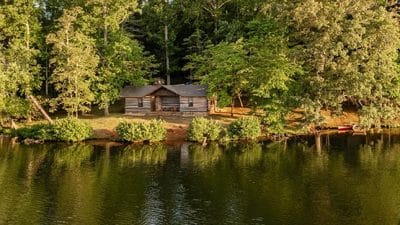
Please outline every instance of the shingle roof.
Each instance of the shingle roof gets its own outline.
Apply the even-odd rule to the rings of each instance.
[[[126,87],[122,89],[120,96],[123,97],[143,97],[153,92],[159,88],[158,86],[154,85],[147,85],[145,86],[136,87],[130,86],[126,86]]]
[[[178,85],[149,85],[137,87],[129,86],[125,87],[121,92],[121,97],[143,97],[150,94],[163,87],[177,94],[178,95],[188,97],[202,97],[207,95],[206,88],[206,86],[202,85],[186,85],[180,84]]]

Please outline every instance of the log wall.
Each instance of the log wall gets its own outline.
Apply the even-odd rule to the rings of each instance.
[[[140,98],[125,98],[125,113],[129,114],[130,113],[138,113],[143,112],[143,113],[147,112],[151,112],[151,102],[152,98],[150,97],[144,97],[143,100],[143,107],[139,107],[138,102],[139,102],[138,99]]]
[[[182,97],[181,95],[180,100],[180,111],[183,112],[208,112],[208,102],[206,97],[192,97],[193,101],[193,107],[190,107],[189,104],[189,98],[191,97]]]

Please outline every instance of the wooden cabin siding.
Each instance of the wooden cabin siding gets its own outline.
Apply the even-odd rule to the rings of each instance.
[[[151,97],[144,97],[143,100],[143,107],[139,107],[138,103],[138,99],[140,98],[125,98],[125,113],[129,113],[146,112],[151,112]]]
[[[181,95],[180,100],[180,111],[183,112],[208,112],[208,102],[206,97],[182,97]],[[192,98],[193,100],[193,107],[189,107],[189,98]]]
[[[178,96],[176,97],[167,96],[163,96],[162,98],[161,96],[161,107],[163,111],[173,111],[177,112],[180,111],[180,100]]]

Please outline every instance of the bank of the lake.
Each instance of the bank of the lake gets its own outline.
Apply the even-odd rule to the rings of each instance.
[[[170,116],[137,116],[125,115],[121,113],[112,113],[108,116],[104,116],[97,112],[92,114],[86,114],[79,117],[80,120],[90,125],[94,131],[91,139],[100,140],[118,141],[118,136],[115,129],[121,121],[125,121],[130,123],[145,122],[155,119],[161,119],[165,121],[166,135],[166,142],[183,142],[187,140],[188,134],[188,127],[193,118],[194,117]],[[321,111],[322,115],[325,119],[324,123],[318,129],[323,132],[334,133],[336,132],[339,126],[348,125],[356,125],[360,123],[360,116],[355,112],[344,112],[340,115],[336,115],[329,111]],[[240,118],[251,114],[251,109],[247,108],[235,108],[234,113],[235,111],[234,117],[230,117],[230,109],[222,109],[208,116],[207,118],[217,121],[225,126]],[[316,130],[314,126],[306,127],[298,126],[301,119],[301,115],[295,113],[286,119],[288,122],[287,126],[288,128],[284,137],[308,135],[314,134]],[[48,122],[44,120],[36,120],[31,123],[18,123],[19,127],[29,126],[33,124],[44,123]],[[278,137],[275,135],[269,135],[264,133],[260,140],[274,140]],[[399,127],[400,121],[396,120],[394,121],[390,121],[390,124],[383,124],[384,126]],[[65,115],[57,116],[53,115],[52,117],[56,119],[65,117]]]

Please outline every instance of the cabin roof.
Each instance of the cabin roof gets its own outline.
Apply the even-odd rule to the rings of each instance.
[[[205,97],[207,94],[206,90],[206,86],[202,85],[188,85],[181,84],[177,85],[148,85],[137,87],[132,86],[128,86],[122,89],[121,93],[121,97],[144,97],[148,95],[150,95],[156,91],[162,88],[164,88],[180,96],[191,97]]]

